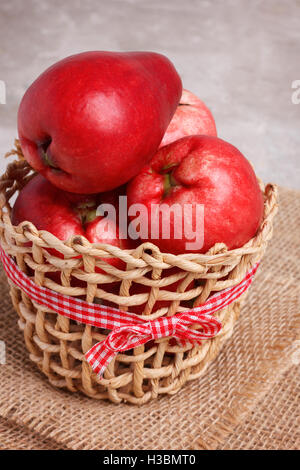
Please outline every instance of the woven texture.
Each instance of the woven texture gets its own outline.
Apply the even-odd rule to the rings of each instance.
[[[238,426],[218,449],[222,450],[299,450],[300,446],[300,415],[299,411],[300,395],[300,366],[295,366],[290,368],[263,398],[256,406],[250,417],[243,424]],[[38,434],[24,426],[17,425],[4,419],[0,419],[0,450],[60,450],[58,449],[68,450],[68,448],[61,445],[50,439],[40,437]]]
[[[141,306],[141,318],[151,320],[189,310],[193,301],[194,308],[204,303],[212,294],[237,285],[256,262],[260,260],[272,235],[272,224],[277,206],[277,190],[273,185],[261,186],[265,196],[265,210],[264,219],[256,236],[240,249],[227,251],[224,245],[218,244],[205,255],[194,254],[176,255],[161,253],[155,245],[146,243],[131,251],[107,245],[90,244],[85,238],[77,236],[65,244],[46,231],[39,231],[30,223],[24,222],[16,229],[10,222],[10,200],[33,174],[22,156],[18,143],[16,153],[21,159],[9,165],[0,182],[0,206],[1,210],[0,231],[1,244],[6,253],[15,257],[19,268],[26,273],[34,275],[35,283],[66,295],[79,296],[89,302],[103,302],[124,311]],[[215,316],[222,322],[222,329],[218,335],[194,347],[188,343],[184,346],[169,338],[162,338],[116,356],[107,368],[101,381],[91,370],[84,357],[93,345],[107,337],[108,331],[82,325],[54,313],[32,301],[24,292],[12,285],[11,294],[14,306],[20,317],[19,326],[23,331],[26,345],[31,358],[49,379],[51,384],[73,392],[80,391],[93,398],[108,399],[114,403],[125,401],[140,405],[163,394],[175,394],[187,382],[201,376],[218,353],[226,340],[232,335],[234,325],[240,313],[240,308],[244,295],[230,305],[218,311]],[[113,256],[125,262],[123,271],[104,261]],[[141,289],[145,293],[136,294],[134,289]],[[57,284],[57,275],[61,282]]]
[[[6,342],[7,352],[6,365],[1,365],[0,384],[0,416],[44,439],[46,438],[59,447],[79,449],[216,449],[225,445],[229,448],[266,448],[265,436],[272,431],[271,448],[281,445],[287,448],[300,448],[299,421],[299,408],[295,398],[299,385],[298,376],[294,373],[295,386],[288,387],[287,396],[292,395],[290,400],[282,398],[278,381],[299,359],[300,321],[300,263],[300,193],[282,189],[280,193],[280,211],[275,219],[274,234],[254,283],[244,305],[233,336],[229,339],[216,359],[201,378],[190,382],[175,396],[163,397],[139,407],[133,407],[128,404],[117,406],[108,402],[92,400],[77,393],[73,394],[52,387],[30,361],[24,343],[23,334],[17,329],[17,317],[11,305],[4,273],[0,285],[1,302],[0,323],[0,338]],[[287,441],[282,444],[286,427],[280,417],[285,417],[293,433],[287,433]],[[266,414],[255,415],[259,402],[265,403]],[[246,433],[240,425],[247,420],[248,426]],[[279,418],[272,421],[271,412]],[[288,384],[283,380],[282,387]]]
[[[284,374],[280,381],[274,384],[271,391],[265,395],[263,399],[259,402],[255,409],[242,425],[239,425],[235,430],[219,449],[225,450],[246,450],[250,449],[269,450],[300,450],[300,366],[294,366]],[[300,361],[300,358],[294,361]]]
[[[17,425],[1,418],[0,419],[0,450],[67,450],[62,446],[60,446],[56,443],[50,439],[45,438],[45,439],[42,438],[37,434],[20,425]]]

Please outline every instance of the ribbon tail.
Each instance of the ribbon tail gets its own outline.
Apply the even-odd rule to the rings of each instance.
[[[144,332],[145,327],[141,325],[134,325],[129,327],[125,326],[117,328],[111,332],[104,341],[95,344],[85,355],[87,361],[97,375],[101,377],[111,360],[119,353],[129,350],[146,343],[151,337],[148,332]]]
[[[92,369],[101,379],[104,372],[108,365],[117,354],[118,352],[107,348],[106,341],[102,341],[94,345],[85,355],[85,357]]]

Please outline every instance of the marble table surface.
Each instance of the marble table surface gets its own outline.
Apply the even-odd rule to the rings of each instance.
[[[0,0],[0,151],[1,155],[11,147],[16,133],[16,116],[19,102],[27,87],[44,69],[59,59],[74,53],[89,50],[153,50],[166,54],[174,63],[182,77],[185,88],[190,89],[206,102],[215,115],[219,136],[235,145],[253,162],[257,172],[265,181],[270,181],[300,190],[300,102],[300,92],[292,88],[300,79],[299,59],[300,55],[300,0],[109,0],[64,0]],[[3,104],[3,81],[6,87],[6,104]],[[6,162],[0,157],[0,171],[4,169]]]

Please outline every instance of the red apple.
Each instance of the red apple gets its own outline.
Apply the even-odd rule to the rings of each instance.
[[[167,145],[174,141],[186,136],[200,134],[213,136],[217,136],[217,132],[214,118],[211,112],[207,107],[204,102],[191,92],[184,89],[177,109],[169,125],[161,143],[160,147]]]
[[[47,230],[61,240],[65,241],[76,235],[80,235],[85,236],[91,243],[101,243],[110,244],[125,249],[133,248],[134,244],[129,238],[121,239],[118,223],[118,218],[115,220],[105,217],[106,223],[101,223],[104,217],[96,216],[96,209],[100,203],[108,203],[113,204],[116,209],[116,213],[118,216],[118,196],[125,190],[123,188],[98,195],[78,195],[65,192],[52,185],[50,182],[41,175],[37,175],[21,190],[15,202],[12,212],[12,222],[15,226],[24,221],[32,222],[38,230]],[[119,258],[105,258],[106,261],[120,269],[124,268],[124,264]],[[52,250],[57,255],[59,255],[56,250]]]
[[[18,115],[18,127],[21,146],[25,157],[31,166],[46,177],[54,185],[64,190],[76,193],[92,193],[103,192],[120,186],[136,175],[155,153],[175,111],[181,95],[182,87],[180,78],[171,62],[163,55],[151,52],[129,52],[123,53],[95,51],[70,56],[54,64],[38,77],[25,93],[20,105]]]
[[[201,135],[185,137],[160,149],[149,164],[127,186],[128,207],[135,203],[142,204],[145,209],[137,217],[140,232],[142,227],[148,228],[148,234],[140,236],[144,241],[149,240],[156,244],[162,251],[177,254],[187,252],[205,252],[217,242],[224,242],[229,249],[241,247],[255,235],[262,221],[264,206],[263,196],[254,172],[250,164],[237,148],[219,138]],[[159,209],[180,208],[179,217],[170,211],[170,220],[155,216],[155,207]],[[204,222],[202,218],[201,204],[204,211]],[[181,234],[179,229],[182,223]],[[169,236],[166,227],[170,230]]]

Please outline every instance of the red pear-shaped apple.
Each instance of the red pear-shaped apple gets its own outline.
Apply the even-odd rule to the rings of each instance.
[[[113,52],[93,51],[70,56],[54,64],[38,77],[25,93],[20,105],[18,115],[18,127],[20,142],[25,158],[33,168],[44,175],[52,184],[66,191],[88,194],[107,191],[122,185],[136,175],[155,153],[177,107],[182,91],[181,80],[172,63],[163,55],[151,52]]]

